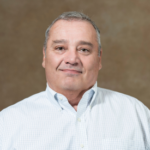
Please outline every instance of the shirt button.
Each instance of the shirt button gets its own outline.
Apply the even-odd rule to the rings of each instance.
[[[84,148],[84,146],[85,145],[81,144],[81,148]]]
[[[63,99],[61,96],[60,98],[61,102]]]
[[[82,119],[78,118],[78,122],[81,122],[81,120]]]

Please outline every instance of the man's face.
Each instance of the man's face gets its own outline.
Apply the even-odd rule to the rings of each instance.
[[[47,44],[46,54],[43,50],[43,61],[42,65],[45,69],[46,74],[46,78],[49,86],[54,90],[59,93],[63,93],[63,91],[84,91],[88,89],[94,85],[97,79],[98,73],[98,72],[101,68],[101,56],[98,56],[98,47],[96,31],[90,23],[86,21],[79,21],[75,20],[69,21],[63,20],[59,20],[54,24],[50,30],[49,37]]]

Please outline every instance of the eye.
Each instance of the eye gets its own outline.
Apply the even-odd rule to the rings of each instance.
[[[89,52],[89,50],[82,48],[84,49],[82,49],[79,51],[85,52]]]
[[[88,55],[90,52],[90,50],[85,48],[81,48],[80,47],[79,52],[85,55]]]
[[[64,50],[64,47],[56,47],[56,50],[60,51]]]

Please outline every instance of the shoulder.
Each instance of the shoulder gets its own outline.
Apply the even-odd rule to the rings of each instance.
[[[23,115],[23,114],[26,115],[35,109],[47,100],[47,96],[45,91],[38,93],[33,95],[18,102],[4,109],[0,112],[0,117],[4,117],[6,119],[9,115],[9,120],[12,117],[16,116]]]
[[[128,102],[135,104],[133,103],[141,103],[139,100],[134,97],[133,97],[129,95],[118,92],[111,90],[98,87],[98,88],[97,92],[100,97],[103,97],[104,100],[123,102],[125,101]]]
[[[117,107],[117,106],[123,110],[125,109],[128,110],[134,110],[138,113],[143,114],[141,113],[145,113],[150,116],[150,110],[140,101],[136,98],[125,94],[110,90],[98,87],[97,96],[100,101],[107,105],[109,105]]]
[[[45,106],[49,105],[47,103],[49,102],[47,96],[46,91],[45,91],[33,95],[29,97],[24,99],[19,102],[4,109],[0,112],[0,147],[1,145],[2,140],[8,136],[10,136],[14,134],[14,132],[21,131],[18,129],[22,129],[22,128],[30,123],[32,123],[32,121],[35,121],[37,117],[39,117],[42,111],[44,111],[43,109],[43,105]],[[9,138],[8,140],[10,140]]]
[[[98,93],[99,93],[103,96],[107,97],[108,98],[112,97],[115,98],[115,97],[118,98],[123,98],[127,99],[125,98],[130,99],[137,99],[133,97],[126,94],[125,94],[115,91],[103,88],[98,87],[97,90],[98,88]]]

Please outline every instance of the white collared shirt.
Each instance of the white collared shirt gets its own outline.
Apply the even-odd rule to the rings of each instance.
[[[150,150],[150,110],[139,101],[132,97],[116,92],[100,88],[98,88],[96,83],[91,89],[84,93],[84,94],[78,105],[77,111],[71,106],[65,96],[54,91],[47,86],[46,91],[36,94],[17,103],[7,108],[0,112],[0,150]]]

